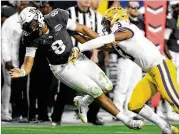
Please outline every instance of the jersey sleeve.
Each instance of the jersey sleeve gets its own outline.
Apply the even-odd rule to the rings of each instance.
[[[28,38],[31,38],[24,35],[22,37],[22,45],[25,45],[26,47],[26,52],[25,56],[28,56],[35,57],[36,49],[37,49],[39,44],[37,40],[32,41]]]
[[[67,26],[66,27],[68,30],[75,31],[76,27],[76,22],[73,20],[69,18],[67,22]]]
[[[22,38],[22,44],[26,46],[27,47],[33,47],[38,48],[39,43],[38,40],[33,40],[28,36],[23,35]]]
[[[132,28],[133,27],[131,27],[129,22],[121,21],[119,21],[115,23],[114,24],[112,28],[112,32],[114,33],[119,32],[124,32],[128,31],[128,30],[132,32],[133,36],[132,37],[134,36],[134,32]]]
[[[32,47],[26,47],[26,52],[25,56],[35,57],[36,49],[38,48]]]

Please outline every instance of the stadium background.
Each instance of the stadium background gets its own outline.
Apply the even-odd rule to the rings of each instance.
[[[80,121],[73,117],[73,115],[76,113],[74,112],[71,113],[72,110],[73,112],[75,108],[73,107],[72,100],[75,94],[73,93],[72,92],[69,96],[69,100],[67,101],[67,105],[65,109],[66,112],[64,113],[62,121],[65,124],[70,124],[75,125],[73,124],[81,125]],[[112,58],[111,60],[112,62],[111,69],[110,66],[106,69],[107,76],[108,75],[112,81],[114,85],[116,84],[116,80],[117,76],[115,75],[117,72],[117,58],[115,62]],[[71,2],[67,1],[53,1],[53,7],[55,8],[59,8],[66,9],[69,7],[76,5],[76,3],[75,1]],[[102,111],[98,114],[103,117],[104,120],[110,124],[114,124],[113,123],[116,125],[109,115],[107,114],[102,110],[100,110]],[[166,19],[168,11],[165,7],[163,17],[160,13],[161,17],[163,20],[161,26],[162,24],[162,30],[163,34],[164,34]],[[9,134],[14,130],[15,133],[19,133],[18,129],[14,129],[14,127],[10,128],[11,127],[7,128],[5,126],[3,133],[4,134],[6,133]],[[120,5],[125,8],[128,2],[129,1],[120,1]],[[100,6],[98,11],[102,14],[103,14],[105,10],[104,6]],[[75,128],[71,128],[71,132],[70,129],[69,131],[63,130],[65,131],[61,133],[73,133],[74,130],[75,132]],[[33,126],[33,128],[29,129],[29,132],[34,134],[39,133],[34,131],[32,130],[37,128]],[[142,8],[144,8],[144,1],[139,1],[141,9]],[[148,127],[146,131],[141,133],[147,133],[150,131],[151,133],[152,131],[150,127]],[[8,3],[8,5],[12,6],[12,5],[7,2],[1,1],[2,6],[7,4]],[[85,131],[79,131],[79,134],[83,133],[87,133],[88,129],[83,130]],[[49,133],[50,130],[46,130],[48,131],[41,131],[40,133],[47,134],[45,133]],[[110,57],[115,59],[116,56],[113,52]],[[95,130],[94,128],[94,133],[98,133],[95,131],[102,131],[103,128],[99,128],[99,130]],[[28,128],[21,128],[20,131],[24,132]],[[167,1],[162,1],[165,6],[167,7]],[[154,127],[156,131],[152,132],[154,133],[159,133],[159,130],[158,130]],[[41,124],[46,126],[49,123],[41,123]],[[61,130],[57,129],[53,132],[55,133]],[[162,46],[164,42],[164,38],[161,42]],[[7,125],[9,123],[3,122],[1,123]],[[158,95],[156,99],[157,101],[159,100],[159,96]],[[113,94],[114,93],[110,93],[111,98]],[[103,0],[101,0],[101,5],[105,3],[102,3]],[[124,129],[123,132],[127,131],[129,131]],[[1,81],[3,77],[1,74]],[[176,124],[178,124],[178,122],[173,122]],[[106,129],[106,133],[108,133],[111,131],[107,132],[107,130]],[[131,133],[133,133],[133,131],[128,132]],[[145,20],[144,18],[144,23],[146,23]],[[158,103],[155,105],[158,106]],[[155,100],[154,98],[154,102],[155,104]],[[117,129],[117,126],[113,126],[116,127]],[[111,127],[109,130],[112,129]],[[107,2],[106,1],[106,0],[103,1]],[[155,34],[157,34],[156,31]],[[10,123],[10,124],[14,124],[12,123]],[[163,53],[162,50],[161,52]],[[3,80],[2,83],[3,85]],[[39,129],[38,127],[37,129]],[[66,128],[68,129],[70,128]]]

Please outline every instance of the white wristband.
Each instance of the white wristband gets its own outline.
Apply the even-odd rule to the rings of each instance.
[[[25,69],[21,68],[22,73],[21,77],[22,77],[26,76],[26,72]]]

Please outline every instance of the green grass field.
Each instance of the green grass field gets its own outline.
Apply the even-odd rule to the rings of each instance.
[[[46,126],[25,126],[20,126],[16,125],[18,126],[2,126],[1,129],[1,133],[4,134],[161,134],[161,132],[159,128],[153,125],[145,125],[143,129],[141,130],[133,130],[129,129],[123,125],[116,125],[98,126],[77,126],[60,126],[56,127]],[[177,125],[176,125],[179,129],[179,124]]]

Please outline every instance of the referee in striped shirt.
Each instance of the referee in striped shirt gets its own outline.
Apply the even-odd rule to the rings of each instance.
[[[69,8],[68,9],[70,15],[69,17],[73,20],[74,20],[80,24],[86,25],[86,26],[90,28],[94,31],[100,35],[103,35],[101,22],[102,18],[102,16],[100,13],[96,12],[91,8],[92,2],[99,2],[99,0],[78,0],[77,3],[77,5]],[[88,121],[91,123],[98,125],[103,125],[103,121],[97,117],[97,113],[99,112],[99,107],[95,102],[89,107],[89,111],[87,115],[88,117]],[[97,63],[102,62],[98,60],[99,55],[100,57],[101,55],[101,53],[100,52],[98,57],[98,53],[97,49],[92,51],[88,51],[83,53],[94,62]],[[74,38],[72,38],[73,43],[76,47],[77,46],[81,43],[77,42]]]
[[[102,31],[102,27],[101,23],[102,15],[100,13],[96,12],[91,8],[90,9],[91,4],[91,0],[78,0],[77,3],[77,5],[72,7],[68,8],[69,14],[70,16],[69,17],[73,20],[74,20],[80,24],[86,25],[88,27],[92,29],[97,33],[101,35],[103,34]],[[78,42],[73,38],[73,45],[74,43],[76,47],[79,43],[80,42]]]

